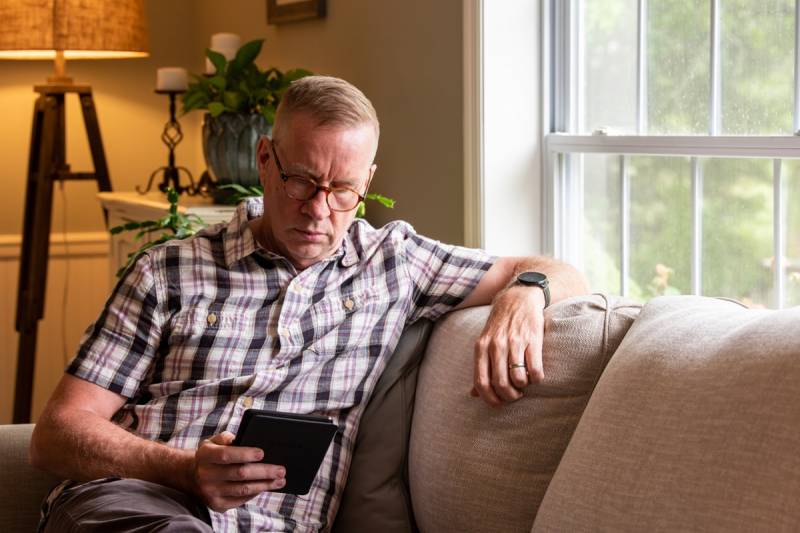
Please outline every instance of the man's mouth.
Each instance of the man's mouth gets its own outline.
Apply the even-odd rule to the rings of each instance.
[[[295,231],[297,232],[302,240],[308,240],[306,241],[316,242],[325,240],[327,237],[326,233],[310,230],[296,229]]]

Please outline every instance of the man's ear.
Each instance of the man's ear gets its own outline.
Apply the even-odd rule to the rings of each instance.
[[[364,196],[366,196],[377,168],[377,164],[373,163],[370,168],[369,176],[364,192]]]
[[[258,141],[256,154],[259,177],[262,186],[266,190],[268,164],[272,154],[271,150],[272,146],[271,140],[266,136],[261,136]]]

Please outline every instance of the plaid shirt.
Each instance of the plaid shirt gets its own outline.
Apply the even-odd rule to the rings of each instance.
[[[225,430],[236,433],[244,411],[249,407],[330,416],[340,426],[308,495],[299,496],[265,492],[239,508],[211,515],[215,531],[309,531],[330,529],[347,476],[360,415],[405,326],[422,317],[435,319],[452,308],[471,292],[494,260],[482,251],[447,245],[417,235],[409,224],[395,221],[377,230],[361,219],[352,224],[338,253],[298,273],[284,257],[258,248],[247,222],[264,211],[260,199],[241,204],[231,222],[206,229],[193,238],[171,242],[148,251],[120,280],[98,320],[85,332],[78,354],[66,371],[130,399],[113,420],[145,439],[157,440],[179,448],[196,448],[201,440]]]

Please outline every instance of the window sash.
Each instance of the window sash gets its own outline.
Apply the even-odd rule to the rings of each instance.
[[[584,199],[583,188],[583,153],[594,153],[618,156],[620,160],[620,209],[621,213],[620,286],[622,296],[629,296],[631,239],[629,159],[630,155],[690,156],[691,168],[691,210],[691,293],[697,295],[702,295],[703,264],[702,260],[703,208],[703,167],[699,161],[703,158],[728,157],[744,157],[741,152],[731,153],[720,149],[714,154],[703,154],[695,155],[683,153],[675,147],[660,150],[644,147],[639,151],[623,153],[596,145],[584,144],[579,147],[588,149],[556,150],[548,149],[548,159],[553,166],[556,222],[553,237],[556,244],[556,255],[583,269],[584,263],[582,253]],[[785,181],[782,170],[782,157],[774,157],[773,162],[773,256],[775,260],[773,276],[774,297],[772,306],[779,309],[784,307],[786,295],[785,282],[787,271],[785,254],[786,246],[787,202]],[[553,137],[562,138],[562,135],[548,136],[548,141]]]
[[[784,306],[786,265],[784,254],[786,229],[786,193],[781,168],[782,159],[800,159],[800,91],[800,0],[795,0],[794,83],[793,127],[796,136],[721,136],[720,0],[710,0],[710,39],[709,136],[647,136],[647,91],[646,24],[647,0],[637,1],[637,135],[585,135],[573,133],[583,131],[583,108],[586,100],[582,92],[583,33],[581,27],[583,0],[546,0],[543,5],[542,57],[544,66],[543,117],[545,127],[543,171],[547,177],[545,189],[547,224],[551,229],[545,240],[546,245],[556,256],[582,266],[583,153],[619,155],[622,226],[620,285],[623,295],[628,294],[630,265],[630,185],[628,173],[628,157],[632,155],[687,156],[691,158],[692,207],[691,284],[693,294],[702,294],[702,224],[703,176],[700,158],[728,157],[773,158],[773,229],[775,308]]]

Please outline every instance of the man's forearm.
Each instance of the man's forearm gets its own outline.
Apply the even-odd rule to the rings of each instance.
[[[527,271],[536,271],[545,274],[549,280],[550,300],[551,304],[574,296],[586,294],[589,290],[589,286],[585,277],[573,266],[565,262],[544,256],[517,258],[517,262],[508,283],[513,284],[520,273]]]
[[[81,481],[113,476],[143,479],[185,491],[189,491],[194,451],[182,450],[141,438],[92,412],[79,410],[59,411],[45,410],[35,429],[31,449],[31,461],[33,465],[65,478]]]
[[[551,296],[551,303],[567,298],[588,293],[588,284],[584,276],[571,265],[558,260],[542,256],[536,257],[500,257],[484,276],[474,290],[455,309],[489,304],[513,284],[518,274],[525,271],[538,271],[548,276]]]

